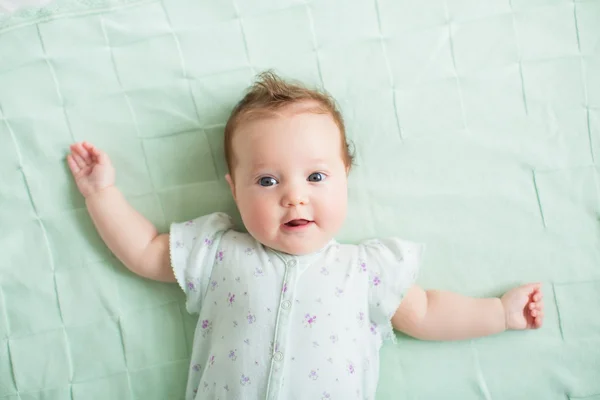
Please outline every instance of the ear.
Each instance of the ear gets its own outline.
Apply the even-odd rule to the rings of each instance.
[[[232,178],[230,174],[226,174],[225,177],[225,178],[228,183],[230,187],[231,192],[235,202],[236,200],[237,202],[235,190],[235,185]]]

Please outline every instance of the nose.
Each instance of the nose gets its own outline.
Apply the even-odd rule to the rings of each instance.
[[[282,206],[287,207],[293,207],[301,205],[305,205],[309,203],[307,194],[295,186],[293,187],[288,187],[282,199]]]

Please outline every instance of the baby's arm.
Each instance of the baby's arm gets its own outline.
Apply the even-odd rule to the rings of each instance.
[[[68,163],[80,191],[84,197],[88,211],[101,237],[109,248],[125,266],[138,275],[155,280],[170,282],[175,282],[174,274],[170,265],[169,246],[169,234],[159,234],[153,224],[134,209],[126,200],[122,194],[114,185],[114,169],[107,155],[90,144],[85,142],[71,145],[71,153],[68,157]]]
[[[508,329],[522,329],[539,328],[543,322],[543,306],[541,288],[540,284],[531,284],[512,289],[500,298],[491,298],[479,299],[463,296],[455,293],[435,290],[425,291],[417,286],[413,286],[408,292],[392,319],[394,328],[416,338],[424,340],[460,340],[490,335],[502,332]]]

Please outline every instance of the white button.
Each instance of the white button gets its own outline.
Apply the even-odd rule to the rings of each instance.
[[[295,267],[297,264],[297,260],[293,259],[289,261],[288,261],[287,265],[290,267]]]
[[[279,351],[274,354],[274,359],[277,361],[281,361],[283,358],[283,354]]]
[[[289,309],[291,306],[291,302],[287,300],[282,302],[282,308],[285,309]]]

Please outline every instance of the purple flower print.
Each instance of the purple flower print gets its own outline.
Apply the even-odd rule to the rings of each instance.
[[[284,282],[283,288],[282,291],[283,293],[287,292],[287,287],[288,289],[287,284],[287,282]]]
[[[216,252],[215,260],[218,264],[219,263],[223,261],[224,253],[222,250],[220,250]]]
[[[323,392],[322,400],[330,400],[331,398],[330,394],[327,392]]]
[[[212,239],[207,237],[208,238],[205,238],[203,243],[208,247],[212,246],[213,242],[213,240]]]
[[[361,260],[359,260],[359,271],[362,272],[366,272],[367,270],[367,266],[365,262]]]
[[[306,327],[311,327],[316,323],[316,319],[317,317],[315,315],[305,314],[304,321]]]
[[[184,225],[189,227],[190,226],[194,226],[194,222],[193,220],[190,220],[186,221]]]
[[[256,267],[255,269],[254,276],[259,277],[260,277],[264,276],[264,271],[262,267]]]
[[[194,389],[193,392],[194,396],[197,395],[198,391],[198,388]]]
[[[206,337],[212,330],[212,322],[211,322],[208,320],[202,320],[201,326],[202,330],[202,334],[203,338],[207,338]]]
[[[248,345],[250,345],[250,340],[249,339],[245,339],[244,342],[245,343]]]
[[[229,391],[229,389],[228,385],[225,385],[223,388],[226,390],[224,391]]]
[[[375,323],[371,323],[370,326],[370,332],[374,335],[378,334],[377,333],[376,325]]]
[[[362,325],[362,323],[364,320],[364,312],[360,311],[362,312],[359,312],[357,318],[359,322],[359,325]]]
[[[228,294],[227,301],[229,306],[232,306],[235,300],[235,294],[229,293]]]
[[[198,372],[202,369],[201,368],[200,364],[194,364],[192,368],[194,371]]]
[[[214,355],[211,355],[209,359],[209,367],[212,367],[214,365],[215,357]]]
[[[187,280],[186,283],[186,287],[188,291],[196,291],[196,287],[194,283],[190,280]]]
[[[233,325],[235,329],[238,325],[238,322],[237,321],[233,321]]]
[[[338,297],[339,297],[344,293],[343,289],[339,289],[341,288],[336,287],[335,291],[335,295]]]
[[[355,372],[355,368],[352,362],[349,362],[347,367],[348,371],[350,374],[354,374]]]
[[[240,383],[242,386],[246,386],[246,385],[250,384],[250,378],[242,374],[241,376]]]
[[[318,375],[316,370],[311,370],[308,376],[309,378],[309,379],[313,380],[317,380],[318,379]]]
[[[331,336],[330,334],[330,339],[332,343],[336,343],[338,340],[338,335],[336,334],[332,334]]]
[[[251,324],[255,322],[256,320],[256,318],[254,314],[248,313],[247,319],[249,324]]]
[[[230,350],[228,357],[233,361],[235,361],[237,358],[237,349],[233,350]]]
[[[175,243],[175,248],[183,248],[184,246],[183,242],[179,240],[178,239]]]
[[[374,286],[378,286],[381,282],[380,277],[377,275],[373,277],[373,284]]]
[[[211,281],[210,286],[210,290],[213,291],[218,287],[218,284],[216,280],[212,280],[214,281]]]
[[[325,275],[329,275],[329,271],[326,267],[322,267],[321,270],[321,274]]]
[[[245,250],[245,254],[249,256],[252,256],[254,253],[254,249],[250,248],[246,248]]]

